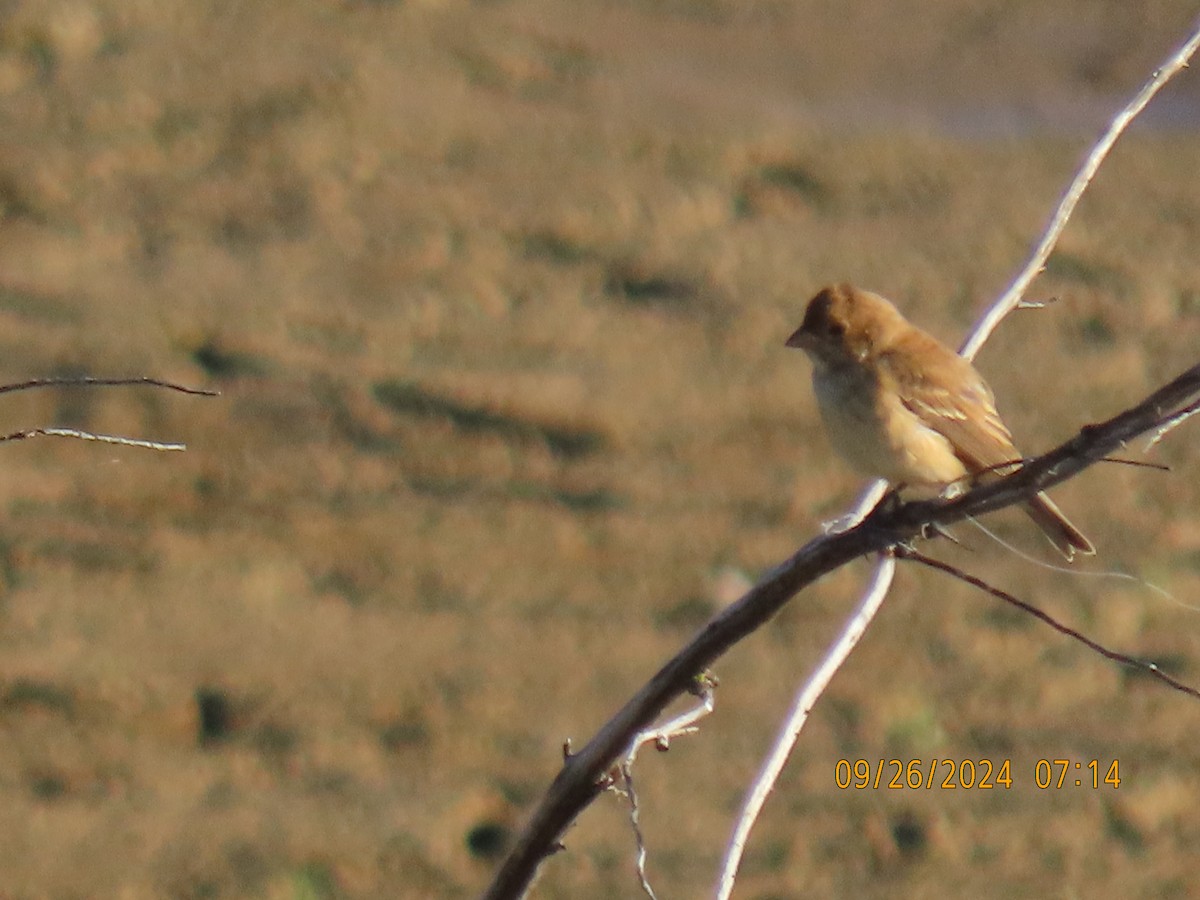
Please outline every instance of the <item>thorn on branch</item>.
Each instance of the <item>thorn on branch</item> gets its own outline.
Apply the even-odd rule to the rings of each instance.
[[[1110,457],[1106,456],[1097,461],[1123,465],[1140,468],[1145,468],[1165,472],[1171,472],[1171,467],[1165,464],[1141,460],[1136,460],[1120,457]]]
[[[925,540],[931,540],[938,537],[943,538],[958,546],[968,550],[973,549],[968,547],[943,526],[938,523],[935,522],[931,523],[926,523],[922,528],[920,537]],[[908,549],[913,549],[910,545],[906,545]]]
[[[1044,309],[1060,301],[1059,296],[1052,296],[1043,300],[1034,300],[1022,299],[1017,302],[1015,309]]]

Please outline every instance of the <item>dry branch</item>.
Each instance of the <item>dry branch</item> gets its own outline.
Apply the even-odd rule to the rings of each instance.
[[[949,575],[983,591],[1037,618],[1058,632],[1082,644],[1094,652],[1110,660],[1126,666],[1137,668],[1174,689],[1200,700],[1200,691],[1172,677],[1161,670],[1157,664],[1143,660],[1112,650],[1087,636],[1080,631],[1064,624],[1041,609],[957,567],[919,552],[909,546],[901,546],[894,549],[894,557],[913,561]]]
[[[669,703],[690,689],[694,678],[731,647],[766,622],[800,590],[853,559],[917,540],[933,526],[945,526],[1025,501],[1038,492],[1068,480],[1136,438],[1163,426],[1200,398],[1200,365],[1196,365],[1136,406],[1100,424],[1084,426],[1074,438],[1023,466],[1016,472],[951,499],[881,503],[854,529],[811,541],[770,572],[743,597],[716,616],[621,709],[578,754],[568,757],[484,895],[491,900],[522,897],[541,862],[555,850],[569,824],[604,789],[606,773],[622,758],[634,737],[654,720]]]
[[[220,396],[220,391],[195,388],[168,381],[145,376],[121,378],[107,378],[88,376],[55,376],[51,377],[29,379],[22,382],[0,384],[0,394],[46,387],[147,386],[193,395],[213,397]],[[162,442],[103,434],[71,428],[55,427],[36,427],[0,435],[0,443],[17,441],[46,436],[67,438],[161,451],[186,451],[186,445],[178,442]]]
[[[14,392],[43,387],[135,386],[140,385],[161,388],[187,394],[203,396],[221,396],[219,391],[195,388],[164,380],[143,376],[124,378],[105,378],[89,376],[54,376],[56,377],[35,378],[20,382],[0,385],[0,393]]]

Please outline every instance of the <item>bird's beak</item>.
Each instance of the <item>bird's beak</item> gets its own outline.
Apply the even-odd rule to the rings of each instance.
[[[801,326],[788,338],[785,344],[788,347],[806,350],[812,345],[812,338],[810,334],[804,331],[803,326]]]

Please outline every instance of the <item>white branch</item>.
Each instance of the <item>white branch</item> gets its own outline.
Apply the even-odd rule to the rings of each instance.
[[[883,601],[892,582],[896,560],[889,554],[881,557],[859,606],[837,642],[810,676],[795,700],[785,723],[748,796],[734,832],[716,893],[718,900],[727,900],[733,889],[737,871],[750,832],[773,786],[784,768],[809,713],[819,697],[859,640]]]
[[[152,441],[90,432],[69,428],[47,427],[23,430],[0,436],[0,442],[22,440],[40,436],[66,437],[82,440],[163,451],[186,451],[186,445],[182,443]]]

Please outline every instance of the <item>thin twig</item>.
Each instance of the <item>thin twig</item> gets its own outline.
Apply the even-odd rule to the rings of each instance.
[[[219,391],[189,387],[172,382],[146,377],[120,378],[101,378],[89,376],[64,376],[31,379],[23,382],[0,385],[0,393],[13,392],[43,387],[86,386],[125,386],[140,385],[158,387],[187,394],[205,396],[221,396]]]
[[[1138,468],[1144,468],[1164,472],[1171,472],[1170,466],[1162,463],[1140,460],[1135,460],[1122,457],[1112,457],[1110,456],[1098,461]]]
[[[1060,633],[1079,642],[1108,659],[1118,663],[1140,669],[1179,691],[1200,700],[1199,691],[1165,674],[1156,664],[1144,661],[1107,648],[1074,629],[1060,622],[1039,608],[954,566],[921,553],[911,547],[900,546],[895,549],[895,554],[898,558],[910,560],[950,575],[1013,605],[1046,623]]]
[[[630,817],[635,838],[637,852],[636,865],[636,870],[640,885],[644,893],[652,900],[658,900],[651,886],[646,872],[647,850],[644,836],[640,827],[640,810],[633,781],[631,760],[625,760],[620,768],[624,786],[624,791],[630,804]]]
[[[65,437],[89,441],[95,441],[110,444],[150,449],[160,451],[185,451],[187,446],[183,443],[150,441],[83,431],[75,429],[50,427],[48,428],[36,428],[19,431],[0,436],[0,442],[17,441],[42,436]]]
[[[696,723],[711,714],[715,707],[714,692],[718,682],[715,677],[708,673],[703,673],[696,678],[693,692],[699,699],[699,703],[667,721],[655,725],[638,733],[632,740],[624,761],[624,765],[632,766],[641,747],[647,744],[652,744],[660,751],[666,751],[673,738],[695,733],[698,729]]]
[[[21,382],[0,385],[0,394],[47,387],[133,386],[137,385],[157,387],[191,395],[208,396],[221,396],[219,391],[189,387],[176,383],[144,376],[128,378],[104,378],[88,376],[57,376],[31,379]],[[0,436],[0,442],[18,441],[41,436],[55,436],[163,451],[185,451],[187,446],[183,443],[151,441],[96,433],[69,428],[51,427],[40,427],[15,432]]]
[[[673,738],[695,733],[699,730],[696,723],[713,712],[715,704],[714,692],[718,683],[716,678],[706,672],[696,677],[693,692],[699,699],[699,703],[668,720],[640,732],[631,740],[629,749],[620,766],[620,770],[625,786],[625,792],[630,804],[630,819],[637,849],[636,872],[643,891],[653,900],[655,896],[646,874],[647,846],[640,825],[640,812],[633,784],[632,768],[641,747],[651,743],[659,752],[666,752]],[[619,793],[614,779],[609,779],[608,787]]]

